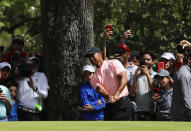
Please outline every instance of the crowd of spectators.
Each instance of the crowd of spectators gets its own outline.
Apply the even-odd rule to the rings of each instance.
[[[40,63],[42,59],[37,55],[29,54],[23,50],[24,46],[24,37],[20,35],[16,35],[13,39],[10,47],[5,55],[3,55],[3,50],[1,50],[0,55],[1,59],[0,64],[0,121],[40,121],[40,113],[43,108],[43,101],[48,95],[48,91],[49,87],[47,77],[43,72],[39,72]]]
[[[133,120],[138,121],[191,121],[191,43],[185,40],[180,41],[174,54],[171,52],[161,52],[161,56],[158,58],[155,57],[155,53],[151,51],[137,52],[139,51],[131,51],[128,45],[128,38],[131,37],[131,30],[129,29],[124,31],[121,40],[118,45],[114,54],[108,51],[110,47],[110,38],[113,34],[112,25],[106,27],[102,49],[95,47],[91,47],[86,53],[85,57],[89,60],[91,64],[84,66],[82,70],[82,74],[85,82],[81,87],[79,94],[81,104],[78,109],[82,112],[82,120],[104,120],[108,121],[112,120],[119,121],[129,121]],[[8,52],[4,56],[2,47],[0,51],[0,121],[40,121],[40,113],[43,108],[43,100],[47,98],[49,86],[47,78],[45,74],[39,70],[42,59],[42,57],[36,54],[29,54],[23,50],[25,45],[23,36],[18,35],[14,37]],[[155,64],[159,68],[153,68]]]
[[[106,26],[106,30],[104,32],[104,38],[102,50],[96,47],[91,47],[86,54],[84,58],[88,58],[90,62],[94,67],[91,78],[87,81],[90,89],[95,92],[91,97],[87,94],[83,96],[89,96],[86,97],[81,96],[81,107],[85,113],[91,113],[94,117],[100,119],[92,119],[95,120],[124,120],[147,121],[191,121],[191,43],[185,40],[180,41],[174,54],[170,52],[162,52],[160,58],[156,58],[154,52],[150,51],[141,52],[135,51],[130,51],[128,44],[128,38],[131,37],[131,30],[129,29],[124,31],[123,36],[117,47],[116,45],[116,52],[112,54],[108,51],[111,46],[110,38],[113,34],[112,25]],[[102,106],[99,111],[104,110],[104,117],[96,117],[98,110],[97,106]],[[105,101],[100,102],[99,98],[97,97],[97,92],[103,97]],[[85,105],[89,105],[92,110],[88,110]],[[87,88],[87,87],[82,86],[81,93],[82,94],[82,89]],[[154,63],[155,64],[157,68],[153,68]],[[86,117],[84,120],[88,120]],[[90,99],[91,103],[88,102]],[[105,104],[105,107],[102,105]]]

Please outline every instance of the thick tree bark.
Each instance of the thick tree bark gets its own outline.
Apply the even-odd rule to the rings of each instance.
[[[79,120],[79,116],[80,112],[76,110],[76,106],[79,105],[79,90],[82,83],[82,68],[86,63],[84,56],[86,51],[93,45],[93,0],[41,0],[42,18],[42,31],[43,49],[44,59],[45,71],[48,77],[50,87],[49,94],[45,107],[46,117],[49,120]]]

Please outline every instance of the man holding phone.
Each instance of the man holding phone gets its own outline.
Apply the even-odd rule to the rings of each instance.
[[[151,115],[149,114],[151,101],[151,93],[150,93],[152,82],[153,84],[153,79],[156,74],[157,74],[154,70],[153,72],[152,65],[153,67],[155,57],[153,53],[151,52],[144,52],[140,55],[142,56],[140,63],[140,65],[136,71],[134,76],[133,83],[131,87],[131,90],[133,90],[136,96],[135,103],[136,101],[137,108],[134,115],[134,119],[137,120],[151,120]]]
[[[177,74],[177,76],[175,78],[175,83],[173,89],[172,108],[173,120],[178,121],[191,121],[191,51],[187,56],[187,61],[185,61],[186,63],[182,66],[181,67]]]
[[[172,100],[173,88],[172,89],[170,79],[170,74],[167,70],[163,69],[162,68],[156,76],[155,74],[155,82],[153,82],[152,87],[152,101],[153,103],[151,107],[152,107],[153,111],[156,116],[155,120],[160,121],[168,121],[172,120],[171,111],[171,104]]]
[[[113,35],[113,29],[112,25],[107,25],[105,26],[104,37],[104,42],[102,48],[103,56],[102,56],[104,60],[107,59],[105,60],[111,59],[109,58],[111,54],[110,50],[111,46],[111,38]],[[127,26],[124,32],[123,31],[123,36],[121,40],[120,44],[126,44],[127,42],[127,38],[131,36],[131,32],[130,27],[129,25],[128,28]]]
[[[191,43],[190,42],[186,40],[184,40],[180,41],[180,42],[177,46],[177,56],[176,56],[178,61],[183,61],[183,65],[185,63],[187,63],[187,57],[188,55],[191,51]]]
[[[110,55],[110,50],[109,50],[111,46],[110,47],[111,39],[111,38],[113,34],[113,29],[112,25],[107,25],[105,26],[104,35],[104,42],[102,47],[103,57],[102,55],[103,59],[107,59],[105,60],[109,59],[109,58],[111,54]]]

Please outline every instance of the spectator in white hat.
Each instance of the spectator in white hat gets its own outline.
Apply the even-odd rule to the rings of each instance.
[[[174,76],[175,68],[175,62],[176,60],[174,55],[173,54],[173,53],[166,52],[162,54],[159,60],[160,62],[164,62],[164,69],[168,70],[168,71],[170,74],[172,78]]]
[[[83,76],[86,83],[81,86],[80,93],[81,106],[82,106],[84,110],[83,115],[83,119],[86,120],[102,120],[104,119],[104,115],[103,108],[105,108],[105,103],[104,99],[100,94],[96,92],[94,88],[91,86],[90,81],[92,78],[95,71],[94,67],[90,65],[87,65],[83,67]]]
[[[0,84],[4,85],[5,87],[7,83],[8,81],[9,76],[10,78],[11,66],[9,63],[5,62],[1,62],[0,65],[1,73]]]
[[[6,113],[11,110],[12,106],[12,102],[10,94],[8,88],[2,85],[0,85],[0,121],[7,121],[7,115]],[[2,70],[0,67],[0,79],[2,79]]]

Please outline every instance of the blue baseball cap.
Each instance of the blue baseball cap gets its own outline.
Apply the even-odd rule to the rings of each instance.
[[[155,74],[155,78],[158,78],[159,76],[162,77],[169,77],[170,75],[170,74],[167,70],[163,69],[162,68],[156,76]]]

